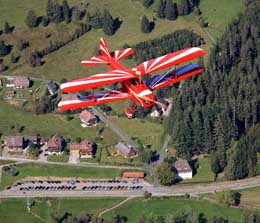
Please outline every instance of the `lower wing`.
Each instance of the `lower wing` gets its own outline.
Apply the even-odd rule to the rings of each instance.
[[[199,65],[195,64],[191,64],[180,68],[179,69],[170,71],[164,74],[156,75],[154,76],[150,79],[145,82],[148,87],[152,90],[157,90],[161,88],[165,87],[174,83],[180,82],[182,80],[187,78],[198,74],[204,71],[204,69]]]
[[[91,106],[95,106],[95,105],[107,103],[116,101],[123,100],[131,98],[131,97],[129,94],[120,92],[118,91],[113,91],[105,93],[100,93],[89,96],[80,96],[76,98],[73,98],[60,101],[58,105],[59,109],[64,110],[69,110],[81,108]]]

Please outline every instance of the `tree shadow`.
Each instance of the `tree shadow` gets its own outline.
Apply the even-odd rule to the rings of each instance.
[[[155,23],[156,22],[152,21],[150,22],[149,23],[149,29],[151,33],[152,31],[155,27]]]
[[[37,27],[42,23],[43,17],[44,16],[39,16],[38,18],[37,16],[36,23],[36,27]]]
[[[120,27],[123,22],[123,21],[118,18],[120,17],[118,17],[114,19],[113,23],[114,31],[116,32]]]

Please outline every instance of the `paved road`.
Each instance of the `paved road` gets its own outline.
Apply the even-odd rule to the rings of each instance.
[[[41,81],[48,83],[52,81],[53,80],[48,80],[40,78],[32,77],[25,76],[32,80]],[[17,76],[2,75],[0,75],[0,78],[13,78]]]
[[[136,148],[136,146],[134,142],[117,127],[108,120],[105,116],[106,115],[104,115],[95,108],[93,107],[91,107],[94,114],[98,116],[99,116],[100,119],[116,134],[125,142],[130,145]]]
[[[105,168],[109,168],[126,169],[138,169],[142,170],[143,169],[142,167],[126,166],[120,166],[108,165],[104,165],[97,163],[75,163],[77,164],[71,163],[66,163],[54,162],[38,160],[34,160],[23,158],[4,157],[0,157],[0,160],[5,160],[18,161],[28,163],[33,163],[46,164],[50,164],[66,166],[84,167],[90,167]]]
[[[169,187],[160,187],[146,186],[146,190],[152,193],[153,196],[170,196],[183,195],[187,193],[193,195],[195,195],[230,189],[234,190],[241,189],[249,188],[253,187],[260,186],[260,177],[257,177],[238,181],[234,181],[221,183],[215,183],[204,185],[199,185],[187,186],[181,185]],[[17,197],[77,197],[132,197],[143,196],[143,191],[65,191],[67,192],[61,191],[28,191],[26,192],[5,190],[0,192],[0,198]]]
[[[157,178],[155,177],[155,173],[156,167],[159,163],[163,162],[164,159],[167,155],[166,151],[168,144],[170,140],[170,136],[168,135],[166,135],[164,141],[163,145],[159,153],[159,160],[156,162],[155,162],[150,165],[150,170],[153,174],[154,175],[154,179],[153,186],[156,187],[160,186],[160,185]]]

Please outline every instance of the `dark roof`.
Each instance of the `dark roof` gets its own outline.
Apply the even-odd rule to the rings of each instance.
[[[115,148],[124,154],[129,154],[132,149],[133,151],[133,148],[130,148],[121,142],[119,142],[115,147]]]
[[[8,136],[6,139],[6,146],[9,147],[23,147],[23,141],[24,143],[23,139],[24,140],[23,136]]]
[[[174,166],[175,168],[178,172],[178,173],[183,172],[191,172],[192,170],[187,160],[184,160],[180,159],[176,161]]]
[[[52,82],[51,82],[49,83],[48,83],[47,87],[50,92],[55,93],[58,89],[58,85],[56,83]]]
[[[24,139],[29,141],[34,142],[38,141],[39,138],[38,135],[33,135],[29,136],[25,136]]]

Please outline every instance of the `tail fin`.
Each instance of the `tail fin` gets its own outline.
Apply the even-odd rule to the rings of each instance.
[[[98,56],[100,55],[90,58],[89,60],[85,60],[81,62],[82,65],[87,66],[94,66],[104,64],[109,64],[109,58],[111,58],[111,57],[117,60],[120,60],[133,54],[134,52],[135,51],[131,48],[128,48],[115,51],[110,53],[109,49],[106,42],[102,37],[100,40],[100,50],[101,56]]]
[[[108,46],[107,45],[106,41],[102,38],[100,40],[100,52],[103,56],[107,57],[111,57]]]

